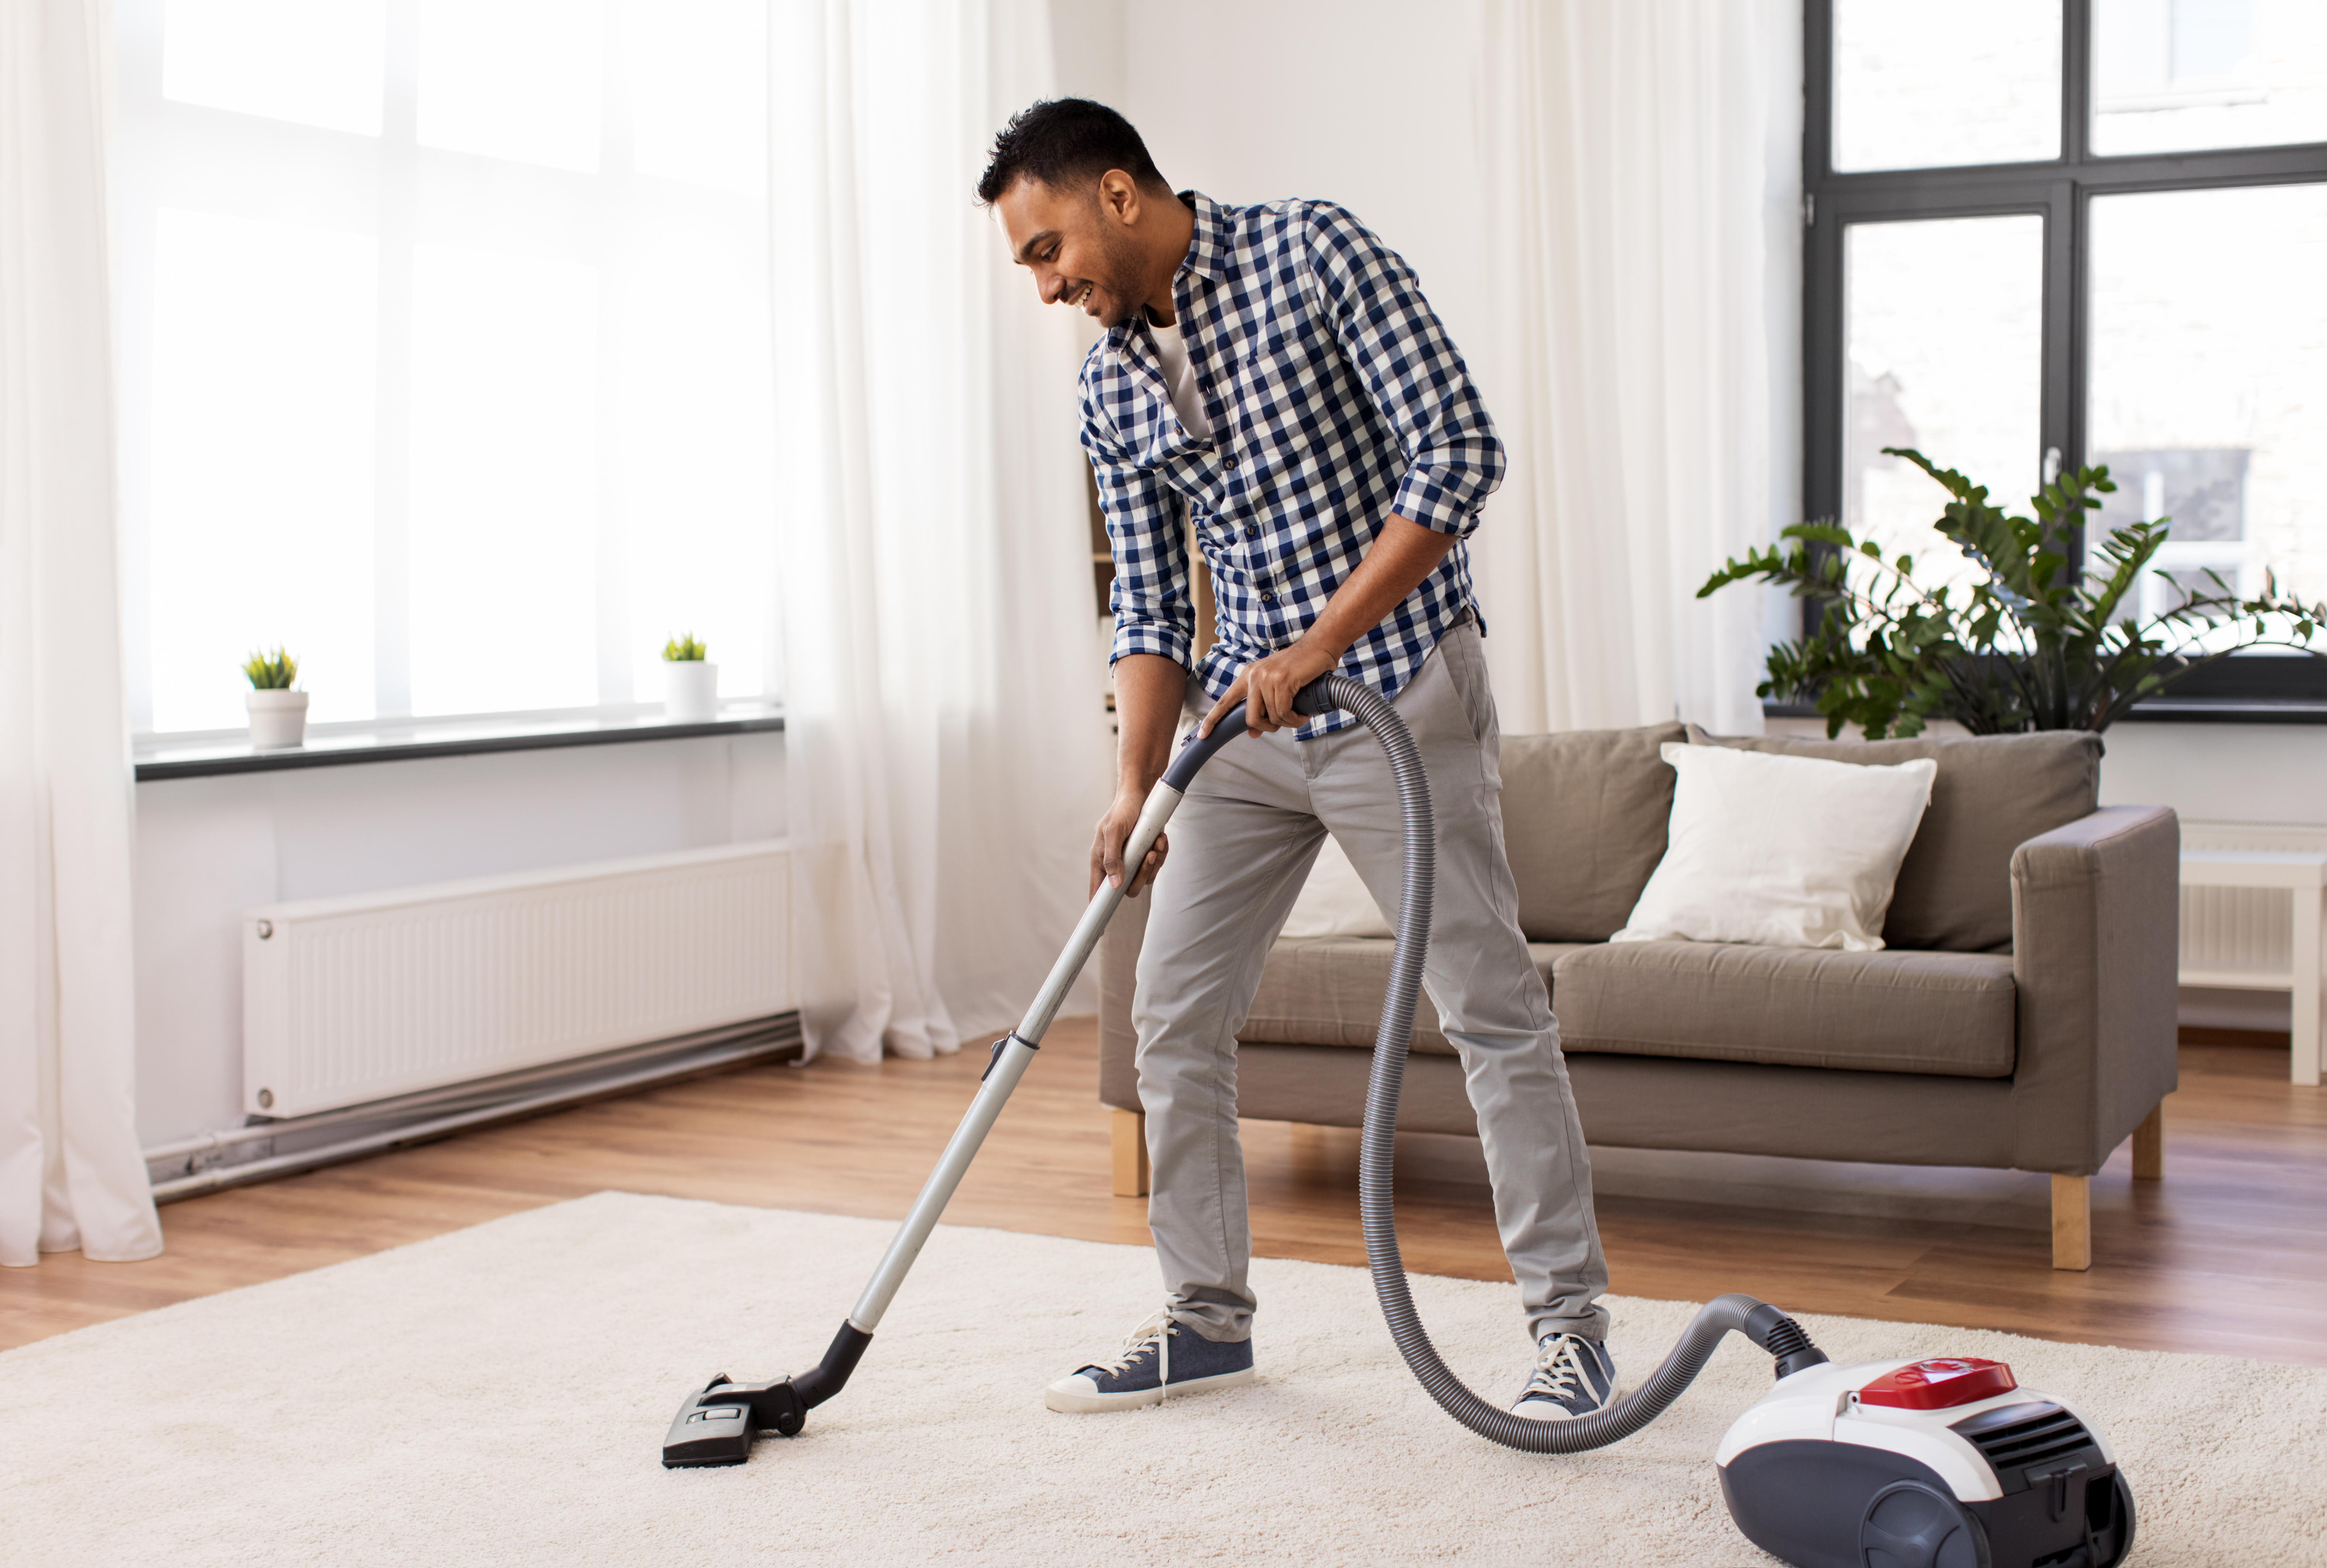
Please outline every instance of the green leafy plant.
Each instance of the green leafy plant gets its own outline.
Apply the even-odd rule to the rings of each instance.
[[[297,678],[299,667],[296,660],[279,646],[270,654],[256,650],[241,667],[255,690],[291,689]]]
[[[2145,621],[2135,613],[2139,579],[2166,539],[2170,518],[2134,523],[2091,540],[2082,573],[2071,570],[2071,541],[2100,494],[2116,490],[2104,464],[2064,474],[2031,498],[2032,517],[2011,516],[1989,502],[1987,490],[1908,449],[1883,448],[1930,474],[1951,497],[1933,527],[1986,574],[1968,586],[1919,583],[1911,555],[1892,554],[1827,520],[1785,527],[1780,544],[1729,562],[1700,588],[1697,598],[1747,579],[1786,587],[1818,608],[1813,630],[1770,650],[1760,695],[1814,704],[1832,737],[1855,723],[1868,739],[1920,734],[1930,719],[1952,719],[1975,734],[2068,729],[2099,730],[2193,670],[2254,645],[2308,648],[2327,621],[2327,605],[2283,598],[2272,576],[2259,597],[2245,598],[2209,569],[2209,588]]]
[[[691,633],[685,633],[667,642],[661,656],[664,660],[673,662],[694,662],[706,660],[706,655],[705,645],[696,639]]]

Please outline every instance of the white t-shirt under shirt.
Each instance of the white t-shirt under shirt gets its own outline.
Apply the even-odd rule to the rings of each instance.
[[[1210,440],[1212,431],[1182,333],[1177,325],[1166,327],[1155,324],[1151,317],[1147,323],[1154,340],[1160,358],[1164,379],[1176,414],[1186,431],[1198,441]]]

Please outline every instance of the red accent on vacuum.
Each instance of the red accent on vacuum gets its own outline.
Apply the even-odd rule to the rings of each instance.
[[[1894,1370],[1865,1385],[1857,1392],[1861,1404],[1915,1410],[1933,1410],[1967,1405],[2013,1391],[2018,1386],[2008,1364],[1977,1358],[1943,1358],[1925,1359]]]

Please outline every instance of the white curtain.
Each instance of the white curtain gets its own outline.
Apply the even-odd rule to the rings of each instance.
[[[1087,841],[1108,785],[1108,751],[1072,392],[1079,354],[1066,313],[1042,309],[972,194],[993,132],[1049,84],[1049,27],[1042,0],[803,0],[780,6],[771,51],[772,287],[780,456],[779,554],[799,977],[809,1050],[861,1059],[952,1051],[962,1038],[1014,1022],[1084,903]]]
[[[1480,581],[1503,723],[1514,731],[1636,725],[1680,714],[1725,733],[1757,733],[1764,606],[1756,589],[1734,586],[1705,602],[1693,596],[1710,571],[1793,518],[1772,517],[1772,354],[1792,358],[1790,342],[1773,342],[1770,252],[1784,257],[1795,236],[1768,228],[1799,219],[1770,200],[1771,126],[1793,115],[1780,69],[1799,0],[1490,0],[1479,129],[1490,196],[1485,219],[1498,335],[1476,356],[1511,462],[1480,540]]]
[[[122,1262],[157,1255],[163,1240],[134,1126],[131,925],[131,777],[124,704],[118,580],[105,139],[109,18],[102,0],[11,0],[0,8],[0,1265],[31,1265],[42,1252],[79,1248],[89,1258]]]

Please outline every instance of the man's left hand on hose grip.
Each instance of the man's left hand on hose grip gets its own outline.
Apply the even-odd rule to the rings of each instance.
[[[1239,701],[1245,702],[1247,733],[1257,735],[1281,729],[1296,728],[1309,721],[1295,710],[1294,700],[1304,686],[1337,668],[1340,655],[1312,647],[1306,639],[1240,667],[1229,690],[1212,706],[1199,727],[1199,735],[1209,735],[1220,716]]]

